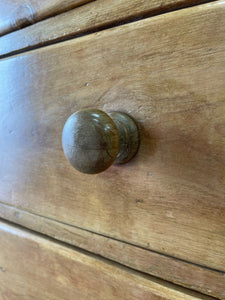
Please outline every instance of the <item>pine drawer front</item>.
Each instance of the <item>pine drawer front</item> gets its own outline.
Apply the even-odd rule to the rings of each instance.
[[[12,0],[10,1],[6,0],[2,0],[0,4],[0,36],[27,26],[37,22],[41,20],[61,13],[65,11],[86,3],[92,0],[69,0],[65,1],[61,0],[49,0],[45,1],[37,0],[32,0],[28,1],[24,0]]]
[[[225,42],[224,25],[225,3],[215,2],[209,5],[203,5],[147,19],[22,54],[0,61],[1,84],[0,129],[0,202],[52,219],[110,237],[214,269],[225,271],[225,222],[225,184]],[[61,134],[65,121],[73,112],[83,108],[98,108],[108,112],[113,110],[126,112],[135,118],[140,125],[141,143],[138,155],[128,165],[114,166],[99,175],[83,175],[73,169],[65,159],[61,144]]]
[[[170,299],[177,300],[179,299],[188,300],[200,299],[209,300],[213,298],[180,288],[171,284],[146,276],[140,274],[131,270],[70,248],[39,236],[12,226],[1,222],[0,225],[0,245],[1,249],[0,254],[0,290],[1,300],[20,300],[24,299],[29,300],[81,300],[85,299],[108,300],[115,299],[128,300],[149,300],[147,299],[160,300]]]
[[[28,50],[39,46],[48,45],[53,42],[68,39],[72,37],[83,35],[88,33],[102,30],[104,28],[116,26],[120,23],[125,23],[142,18],[168,12],[177,9],[202,3],[202,0],[164,0],[163,2],[159,0],[146,1],[134,0],[99,0],[95,1],[87,0],[76,0],[64,1],[58,0],[48,1],[44,1],[39,8],[40,12],[32,15],[33,8],[26,5],[17,5],[14,0],[13,6],[15,9],[12,15],[12,1],[4,1],[0,2],[0,35],[4,31],[4,27],[8,25],[9,28],[5,28],[6,31],[15,30],[15,31],[0,37],[0,57],[14,53],[18,53],[22,50]],[[59,13],[58,9],[64,10],[78,5],[81,5],[63,13]],[[42,17],[45,12],[45,18],[40,22],[36,22]],[[46,14],[50,16],[52,13],[53,17],[46,18]],[[27,26],[32,20],[32,26]],[[40,2],[40,0],[33,0],[33,2]],[[33,5],[37,9],[37,5]],[[3,16],[1,19],[1,13]],[[19,28],[14,28],[16,26]]]

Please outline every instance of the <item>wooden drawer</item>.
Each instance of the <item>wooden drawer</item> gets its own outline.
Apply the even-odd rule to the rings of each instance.
[[[198,294],[162,281],[154,279],[149,276],[144,276],[136,272],[93,256],[87,254],[32,234],[4,223],[0,223],[0,245],[1,249],[0,254],[0,290],[1,300],[19,300],[23,299],[30,300],[63,300],[74,300],[93,299],[100,300],[121,299],[125,300],[138,299],[144,300],[151,299],[157,300],[174,299],[192,300],[197,299],[202,299],[209,300],[213,298]]]
[[[176,9],[202,3],[202,0],[164,0],[163,2],[159,0],[146,1],[142,0],[99,0],[95,1],[73,0],[68,1],[54,0],[41,3],[42,12],[56,14],[56,16],[48,18],[29,26],[6,35],[0,38],[0,57],[10,54],[19,52],[22,50],[28,50],[40,46],[47,45],[54,42],[67,39],[102,30],[106,28],[120,25],[124,23],[129,22],[146,17],[168,12]],[[37,14],[34,16],[20,16],[26,12],[27,7],[25,4],[25,9],[16,8],[20,13],[16,17],[17,24],[21,18],[23,22],[27,22],[31,18],[33,22],[37,21]],[[4,17],[11,23],[15,24],[15,16],[6,11],[0,25],[0,35],[4,28]],[[72,4],[74,6],[85,2],[89,3],[75,8],[60,14],[57,9],[64,9]],[[2,6],[0,3],[0,21],[1,19],[1,13],[6,5],[12,6],[12,1],[3,1]],[[38,0],[33,0],[33,2],[41,2]],[[12,24],[9,29],[13,30]],[[45,7],[51,7],[50,10]],[[15,2],[13,6],[16,7]]]
[[[0,36],[9,32],[17,30],[21,28],[37,22],[48,17],[56,15],[62,12],[75,7],[91,1],[92,0],[70,0],[66,1],[58,0],[47,0],[49,1],[33,0],[28,1],[24,0],[13,0],[9,1],[5,0],[2,0],[0,4]]]
[[[0,201],[4,204],[56,221],[106,237],[197,265],[201,265],[221,274],[220,283],[224,283],[225,259],[224,249],[225,243],[225,201],[225,85],[225,42],[223,29],[225,8],[224,3],[219,2],[186,9],[133,23],[25,53],[0,61],[1,82],[0,133],[1,144],[0,177]],[[65,121],[74,111],[89,107],[127,112],[138,121],[141,135],[141,146],[138,154],[128,165],[114,166],[99,175],[83,175],[74,170],[65,159],[61,144],[61,134]],[[220,298],[224,297],[224,291],[220,292]],[[209,287],[206,292],[210,293],[213,287]],[[2,217],[7,218],[7,211]]]

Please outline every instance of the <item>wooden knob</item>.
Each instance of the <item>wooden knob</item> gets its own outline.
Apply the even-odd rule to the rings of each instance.
[[[124,113],[114,112],[107,114],[99,109],[87,109],[76,112],[69,117],[65,124],[62,135],[62,143],[65,156],[72,166],[82,173],[93,174],[102,172],[112,165],[113,163],[118,164],[125,163],[131,159],[137,152],[139,144],[139,135],[137,126],[134,120]]]

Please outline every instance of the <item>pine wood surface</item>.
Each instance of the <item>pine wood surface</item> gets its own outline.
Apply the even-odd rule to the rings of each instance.
[[[45,1],[39,0],[1,0],[0,5],[0,35],[2,35],[29,25],[37,22],[48,17],[53,16],[62,12],[91,1],[92,0],[69,0],[65,1],[59,0],[49,0]]]
[[[149,250],[145,249],[120,241],[113,239],[76,227],[69,225],[44,217],[39,216],[4,204],[0,204],[0,217],[12,222],[23,226],[30,229],[44,234],[55,239],[91,252],[134,269],[183,286],[220,299],[225,299],[225,273],[213,270],[196,265]]]
[[[0,97],[1,101],[0,112],[0,198],[1,202],[44,216],[148,249],[221,271],[225,271],[225,222],[224,182],[225,176],[225,86],[225,62],[224,15],[225,7],[223,1],[186,9],[144,20],[30,52],[0,61],[1,84]],[[135,159],[126,165],[113,167],[98,175],[83,175],[75,171],[65,159],[61,144],[61,134],[65,120],[76,110],[89,107],[102,109],[106,111],[123,111],[134,117],[139,123],[142,140],[139,152]]]
[[[122,22],[128,22],[133,20],[151,15],[155,15],[177,9],[186,6],[195,5],[207,0],[163,0],[165,1],[153,0],[149,1],[143,0],[119,0],[115,1],[111,0],[97,0],[71,10],[53,17],[34,24],[1,37],[0,38],[0,56],[7,55],[20,51],[28,50],[33,47],[39,47],[51,43],[99,30],[105,27],[118,25]]]
[[[42,237],[1,222],[0,227],[0,293],[2,300],[20,300],[24,299],[29,300],[72,300],[78,300],[88,299],[105,300],[118,299],[141,300],[154,299],[152,300],[178,299],[189,300],[200,299],[211,300],[211,297],[204,296],[156,279],[148,276],[144,276],[127,268],[109,262],[100,258],[80,252]]]

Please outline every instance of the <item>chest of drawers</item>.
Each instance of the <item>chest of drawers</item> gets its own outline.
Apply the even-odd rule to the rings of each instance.
[[[182,8],[199,3],[168,1],[160,10],[158,0],[152,3],[132,1],[121,1],[113,5],[106,1],[94,1],[75,9],[2,36],[0,40],[1,55],[0,66],[1,82],[0,97],[1,101],[0,112],[0,216],[5,220],[24,227],[64,243],[83,249],[131,268],[198,292],[223,299],[225,298],[225,144],[225,56],[224,21],[225,7],[222,1]],[[61,143],[61,135],[65,121],[73,112],[87,108],[97,108],[107,112],[116,111],[127,113],[137,121],[140,134],[140,147],[136,156],[126,164],[112,167],[101,173],[94,175],[83,174],[72,168],[65,158]],[[100,296],[90,292],[98,281],[82,280],[77,283],[76,278],[89,272],[104,281],[106,272],[109,279],[114,277],[113,272],[125,277],[118,265],[109,270],[106,262],[102,261],[98,267],[103,271],[92,269],[95,259],[74,252],[65,245],[55,245],[55,241],[46,239],[27,232],[3,223],[2,230],[8,254],[14,243],[19,255],[40,247],[33,252],[38,257],[25,275],[21,270],[20,265],[15,272],[18,280],[28,278],[36,283],[34,270],[43,257],[47,257],[42,269],[54,264],[54,259],[67,264],[70,255],[76,257],[70,260],[75,269],[78,261],[83,259],[84,265],[79,273],[63,273],[61,280],[74,280],[76,285],[88,285],[73,299],[128,299],[133,291],[119,286],[120,294],[109,290]],[[150,299],[156,295],[158,287],[145,286],[145,279],[136,273],[130,283],[138,293],[129,299]],[[3,291],[4,299],[27,299],[21,286],[16,287],[20,292],[13,298],[10,293],[10,276],[8,275]],[[184,289],[175,292],[166,298],[171,299],[186,299],[185,297],[208,297]],[[80,18],[80,27],[72,28],[69,24],[78,13],[86,18]],[[66,293],[57,298],[52,291],[48,299],[64,299]],[[174,287],[161,282],[162,288],[168,288],[168,296]],[[112,287],[120,283],[118,277],[112,282]],[[95,15],[95,21],[90,22],[90,11]],[[143,283],[139,293],[137,280]],[[17,259],[10,253],[11,263]],[[3,265],[7,256],[2,252]],[[2,272],[3,283],[7,272]],[[49,261],[50,253],[56,253]],[[31,296],[33,290],[26,287]],[[56,276],[50,267],[49,273]],[[40,294],[37,299],[42,299],[44,294]],[[81,30],[85,36],[78,36]],[[142,294],[147,288],[148,294]],[[89,293],[83,291],[90,288]]]

